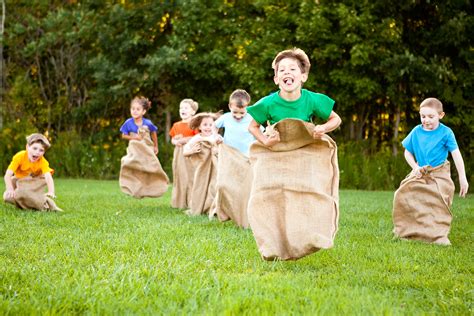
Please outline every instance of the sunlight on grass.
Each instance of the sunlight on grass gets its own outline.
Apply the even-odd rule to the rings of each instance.
[[[447,247],[395,240],[392,236],[391,206],[394,192],[342,191],[340,201],[340,225],[335,247],[293,262],[265,262],[260,259],[251,231],[239,229],[232,224],[208,220],[206,216],[188,217],[182,211],[171,209],[169,191],[163,198],[136,200],[121,193],[117,181],[69,180],[58,179],[56,183],[59,205],[65,213],[49,213],[20,211],[9,205],[0,205],[0,314],[71,314],[82,313],[105,314],[169,314],[240,314],[315,314],[473,314],[473,273],[474,209],[471,195],[466,199],[455,198],[453,209],[454,219],[450,236],[453,246]]]

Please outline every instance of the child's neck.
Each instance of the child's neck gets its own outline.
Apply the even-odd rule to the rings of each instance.
[[[301,96],[301,89],[299,89],[289,92],[287,92],[283,90],[280,90],[279,95],[281,98],[287,101],[294,101],[298,100]]]
[[[136,118],[136,120],[134,117],[134,122],[138,127],[138,125],[142,125],[143,119],[141,116],[140,118]]]

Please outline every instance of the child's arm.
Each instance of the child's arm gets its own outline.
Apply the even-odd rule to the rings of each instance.
[[[171,142],[173,145],[178,146],[182,146],[181,142],[180,142],[183,137],[183,135],[182,134],[178,134],[173,137],[172,136]]]
[[[202,138],[199,134],[190,139],[187,144],[184,145],[183,150],[183,155],[186,156],[190,156],[197,153],[201,151],[201,146],[199,142],[200,140],[201,142]]]
[[[55,198],[55,193],[54,182],[52,176],[50,172],[48,172],[44,174],[45,180],[47,185],[48,191],[46,195],[51,196],[49,197]]]
[[[151,137],[154,144],[154,153],[157,154],[158,154],[158,147],[157,132],[155,131],[156,132],[151,132]]]
[[[404,155],[405,159],[410,166],[415,172],[416,177],[419,178],[421,177],[423,172],[425,171],[425,167],[420,167],[416,161],[415,158],[412,153],[405,149]]]
[[[280,137],[278,131],[274,131],[274,133],[268,137],[262,133],[260,129],[260,125],[261,124],[257,123],[253,118],[249,125],[248,129],[249,131],[259,142],[268,147],[274,145],[280,141]]]
[[[7,170],[5,174],[4,179],[4,180],[6,188],[6,192],[5,194],[7,198],[9,198],[13,199],[15,196],[15,192],[14,190],[12,178],[14,174],[12,170],[8,169]]]
[[[142,136],[138,134],[134,135],[122,134],[122,139],[129,140],[142,140],[143,138]]]
[[[450,153],[452,156],[458,173],[460,188],[459,196],[464,197],[465,197],[468,191],[468,187],[469,187],[465,171],[465,168],[462,156],[460,152],[459,148]]]
[[[332,111],[326,123],[320,125],[316,125],[313,131],[313,138],[317,139],[322,137],[323,135],[332,131],[339,127],[342,121],[338,114],[336,112]]]

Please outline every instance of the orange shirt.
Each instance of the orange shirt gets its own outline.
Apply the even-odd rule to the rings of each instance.
[[[13,171],[17,178],[22,178],[28,176],[39,176],[49,172],[53,174],[54,170],[50,168],[47,160],[43,156],[39,160],[35,162],[31,162],[28,158],[28,154],[26,150],[23,150],[14,155],[13,159],[8,168],[9,170]]]
[[[172,138],[180,134],[184,137],[191,137],[199,133],[198,132],[198,131],[190,129],[188,123],[183,121],[179,121],[179,122],[174,123],[169,133],[169,134]]]

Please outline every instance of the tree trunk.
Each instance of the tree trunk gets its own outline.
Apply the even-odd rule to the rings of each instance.
[[[6,14],[5,2],[4,0],[0,0],[1,2],[2,11],[0,25],[0,130],[4,129],[3,128],[4,122],[4,106],[3,102],[4,88],[4,67],[3,44],[3,40],[5,16]]]
[[[398,141],[399,129],[401,114],[401,108],[399,103],[396,108],[395,116],[395,120],[393,128],[392,148],[392,156],[397,156],[398,154]]]
[[[171,128],[171,114],[169,110],[166,110],[165,113],[166,118],[165,125],[165,130],[166,128],[164,135],[165,133],[165,138],[167,143],[170,142],[170,137],[169,132]]]

